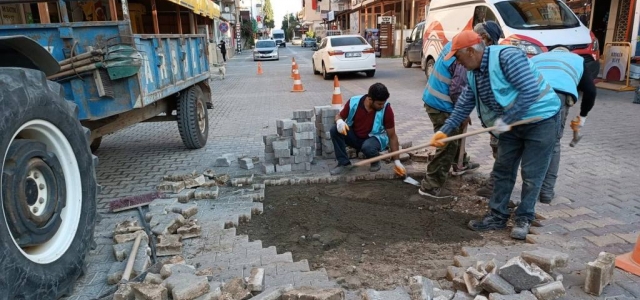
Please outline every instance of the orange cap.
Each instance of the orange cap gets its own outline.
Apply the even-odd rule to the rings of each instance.
[[[450,52],[445,56],[445,60],[448,60],[454,56],[457,51],[465,48],[473,46],[482,42],[482,38],[475,32],[471,30],[464,30],[458,34],[453,38]]]

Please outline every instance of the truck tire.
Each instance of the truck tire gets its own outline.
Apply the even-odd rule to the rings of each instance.
[[[99,137],[91,141],[90,146],[90,150],[91,148],[92,153],[95,153],[99,148],[101,144],[102,138],[103,137]]]
[[[0,286],[1,299],[56,299],[70,293],[77,278],[82,274],[85,257],[92,245],[96,216],[96,195],[98,188],[96,183],[95,166],[98,160],[89,152],[89,130],[82,127],[77,118],[77,108],[75,103],[64,100],[63,88],[59,84],[46,80],[45,74],[37,70],[17,68],[0,68],[0,153],[2,157],[0,172],[1,181],[0,206]]]
[[[190,149],[198,149],[204,147],[206,144],[208,136],[209,124],[205,98],[201,88],[197,85],[189,88],[181,94],[178,100],[177,111],[177,119],[179,131],[184,145]]]
[[[413,64],[410,60],[409,61],[408,55],[406,51],[403,56],[403,61],[402,59],[403,67],[406,68],[411,68]]]

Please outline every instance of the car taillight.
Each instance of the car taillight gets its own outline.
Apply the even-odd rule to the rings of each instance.
[[[367,53],[371,54],[375,53],[375,50],[372,48],[368,48],[364,50],[363,49],[362,53]]]
[[[344,53],[343,51],[339,50],[333,50],[331,51],[330,51],[327,53],[331,56],[339,55],[343,55]]]

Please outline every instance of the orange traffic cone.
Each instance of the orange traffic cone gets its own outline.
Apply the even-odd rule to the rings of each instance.
[[[262,75],[263,74],[262,65],[261,67],[261,62],[258,62],[258,66],[257,73],[258,75]]]
[[[294,68],[294,78],[293,83],[294,81],[293,89],[290,91],[295,92],[303,92],[305,91],[302,84],[301,79],[297,65],[297,63]]]
[[[292,80],[294,77],[294,70],[297,66],[297,64],[294,57],[292,57],[291,75]]]
[[[640,235],[639,235],[633,251],[616,257],[615,265],[619,268],[636,275],[640,276]]]
[[[341,108],[342,106],[342,97],[341,93],[340,84],[337,75],[334,75],[334,89],[332,99],[332,107],[337,108]]]

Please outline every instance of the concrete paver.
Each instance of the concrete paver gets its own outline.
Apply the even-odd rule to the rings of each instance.
[[[307,48],[288,47],[281,49],[281,60],[277,62],[263,62],[264,75],[256,75],[256,66],[245,53],[228,60],[226,79],[214,78],[214,109],[209,110],[210,130],[207,146],[198,150],[186,150],[183,146],[175,123],[142,123],[105,137],[97,154],[101,161],[96,173],[103,188],[97,205],[103,217],[96,230],[97,248],[87,256],[87,273],[80,280],[71,299],[83,299],[95,297],[105,291],[107,271],[112,261],[112,229],[124,218],[138,218],[134,212],[111,215],[106,212],[109,200],[154,190],[164,174],[182,171],[213,169],[217,174],[226,173],[233,177],[260,173],[260,168],[242,170],[234,157],[230,167],[214,167],[216,158],[230,152],[236,157],[263,157],[263,135],[276,133],[276,118],[292,118],[292,111],[330,104],[334,83],[312,74],[310,59],[312,52]],[[565,198],[562,204],[537,207],[547,226],[534,229],[527,240],[573,254],[566,271],[584,269],[586,262],[594,260],[598,252],[605,249],[619,254],[631,248],[640,223],[640,177],[637,150],[640,146],[640,122],[632,122],[640,106],[632,103],[632,94],[599,90],[596,104],[583,130],[584,138],[575,148],[568,147],[571,133],[568,125],[562,143],[563,153],[556,194]],[[216,281],[248,275],[257,258],[264,269],[266,288],[277,285],[303,283],[326,277],[326,273],[291,266],[291,272],[280,273],[278,266],[294,264],[290,253],[278,254],[275,248],[235,239],[235,229],[225,229],[225,223],[236,225],[240,216],[251,218],[252,199],[225,198],[214,203],[208,219],[197,216],[202,226],[202,236],[185,243],[185,248],[194,248],[203,253],[217,253],[221,256],[208,256],[208,263],[227,270]],[[434,131],[422,106],[421,95],[426,82],[423,72],[419,68],[403,69],[400,59],[379,59],[375,78],[367,78],[363,75],[340,76],[342,94],[345,100],[354,95],[364,94],[371,83],[383,82],[391,92],[391,102],[396,115],[396,130],[402,142],[413,141],[414,145],[428,141]],[[468,137],[466,150],[481,166],[478,172],[489,173],[493,163],[487,135]],[[637,295],[640,279],[617,270],[616,275],[628,278],[605,289],[629,297]],[[290,61],[292,56],[297,59],[306,93],[291,93]],[[326,174],[334,160],[323,160],[312,166],[312,174]],[[576,286],[568,288],[564,299],[591,299]],[[499,257],[517,250],[506,249],[485,249],[471,255],[482,255],[482,251]],[[471,130],[481,128],[477,116],[473,113]],[[519,200],[519,181],[512,197]],[[615,244],[593,245],[605,241],[615,241]],[[570,118],[578,112],[575,106],[570,112]],[[217,259],[231,253],[235,254],[221,261]],[[333,285],[324,279],[319,284]],[[239,258],[237,250],[245,254]]]

